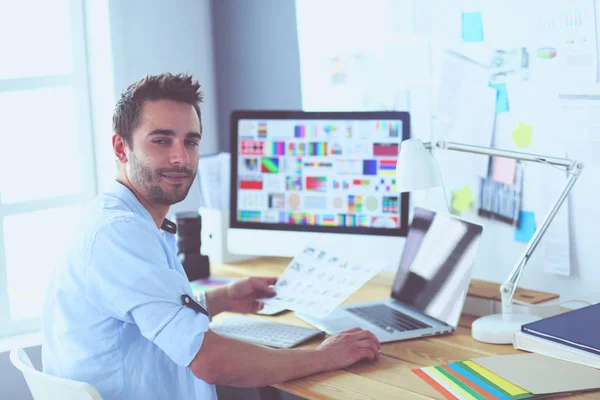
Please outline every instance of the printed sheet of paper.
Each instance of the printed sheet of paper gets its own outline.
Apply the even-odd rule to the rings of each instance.
[[[488,86],[488,71],[476,65],[464,61],[451,52],[443,55],[439,69],[436,74],[439,82],[435,107],[433,127],[435,139],[468,144],[484,147],[489,147],[492,143],[496,113],[497,91]],[[444,180],[450,188],[462,187],[465,183],[475,188],[478,183],[478,177],[486,177],[488,173],[488,167],[489,157],[477,154],[461,154],[459,158],[452,152],[435,152],[435,157],[440,166]],[[464,179],[472,177],[470,181]]]
[[[268,299],[262,299],[266,306],[280,308],[295,311],[318,318],[324,318],[352,294],[381,270],[385,265],[367,265],[351,261],[317,246],[309,245],[298,255],[292,260],[275,285],[276,296]]]
[[[558,0],[554,1],[532,0],[524,3],[525,26],[528,26],[530,42],[529,44],[531,56],[530,60],[532,70],[537,72],[531,76],[534,80],[551,84],[559,82],[563,85],[589,85],[597,82],[598,63],[596,26],[594,4],[594,0]]]
[[[543,263],[545,272],[558,275],[570,276],[571,272],[570,235],[569,222],[570,218],[569,207],[569,197],[567,197],[558,211],[541,240],[540,245],[544,259]],[[557,199],[565,184],[566,177],[558,171],[552,171],[558,174],[547,174],[542,182],[542,190],[541,195],[547,199]]]
[[[579,144],[589,154],[587,158],[590,164],[595,166],[600,164],[600,158],[596,156],[600,150],[600,94],[584,94],[580,95],[560,95],[561,119],[560,123],[562,132],[568,132],[568,139],[571,144]]]
[[[199,186],[201,195],[201,202],[203,207],[225,210],[229,210],[230,192],[230,153],[219,153],[214,155],[201,156],[199,159],[199,166],[196,181]]]

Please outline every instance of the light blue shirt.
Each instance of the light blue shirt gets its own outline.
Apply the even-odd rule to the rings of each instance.
[[[158,229],[149,213],[129,189],[115,181],[107,192],[97,197],[85,214],[64,263],[57,266],[46,297],[43,319],[43,339],[42,354],[44,372],[56,376],[91,383],[106,400],[121,399],[159,400],[174,399],[217,399],[215,387],[195,377],[187,367],[200,349],[209,321],[205,315],[182,305],[182,294],[192,295],[190,285],[182,266],[176,255],[174,235]]]

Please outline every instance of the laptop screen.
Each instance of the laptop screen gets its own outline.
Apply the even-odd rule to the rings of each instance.
[[[451,326],[456,327],[461,314],[471,276],[472,269],[481,237],[482,227],[445,214],[440,214],[416,207],[392,291],[392,297],[403,303]]]

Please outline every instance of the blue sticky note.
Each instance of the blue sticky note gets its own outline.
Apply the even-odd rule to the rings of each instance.
[[[475,43],[484,41],[483,29],[483,25],[482,14],[479,12],[463,12],[461,17],[462,27],[462,40],[465,42]]]
[[[515,241],[520,242],[529,242],[536,230],[536,226],[534,213],[529,211],[521,211],[519,217],[519,227],[515,231]]]
[[[496,105],[495,109],[496,113],[503,113],[509,111],[509,106],[507,88],[505,83],[489,83],[490,87],[496,90]]]

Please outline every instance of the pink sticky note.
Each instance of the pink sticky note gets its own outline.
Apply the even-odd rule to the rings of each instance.
[[[511,159],[502,157],[493,157],[492,164],[492,170],[493,172],[492,179],[499,182],[511,185],[513,185],[515,180],[516,165],[517,161],[515,159]]]

